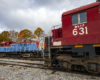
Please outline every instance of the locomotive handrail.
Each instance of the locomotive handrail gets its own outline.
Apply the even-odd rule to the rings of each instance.
[[[61,26],[61,24],[53,26],[51,28],[51,31],[54,26],[54,29],[58,27],[59,29]]]
[[[10,53],[10,49],[9,47],[9,51]]]
[[[21,51],[21,46],[20,48],[20,53]]]
[[[7,51],[7,46],[6,48],[6,53]]]
[[[29,50],[30,52],[30,48],[29,46]]]
[[[17,51],[17,46],[15,50]],[[13,46],[13,48],[14,48],[14,47]],[[13,50],[14,52],[14,49]]]
[[[49,55],[49,59],[50,57],[50,36],[47,38],[49,38],[48,41],[49,45],[48,43],[49,47],[48,45]]]
[[[25,51],[25,46],[24,48],[24,53]]]
[[[12,51],[16,51],[16,47],[12,47]],[[14,48],[15,48],[15,49],[14,50]]]
[[[33,47],[33,52],[34,50],[34,45]]]

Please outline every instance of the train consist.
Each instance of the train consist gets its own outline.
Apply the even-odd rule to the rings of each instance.
[[[53,66],[62,68],[72,70],[79,70],[83,71],[85,70],[91,73],[100,73],[100,2],[98,1],[81,7],[62,13],[62,27],[56,28],[58,26],[54,26],[52,30],[52,37],[46,37],[45,40],[45,44],[44,57],[45,59],[44,66]]]
[[[40,57],[41,55],[41,54],[38,48],[39,46],[39,42],[37,41],[30,41],[28,42],[19,42],[21,43],[17,42],[4,42],[0,43],[0,57],[8,56],[17,55],[21,57]]]

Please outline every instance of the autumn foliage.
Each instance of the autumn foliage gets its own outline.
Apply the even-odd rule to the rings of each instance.
[[[25,41],[23,40],[27,41],[32,40],[30,39],[35,38],[35,34],[34,36],[31,31],[27,29],[25,29],[21,31],[20,32],[18,35],[19,42],[20,41]]]
[[[38,27],[34,32],[34,35],[33,32],[27,29],[21,30],[18,34],[18,32],[13,30],[7,31],[3,31],[0,35],[0,42],[7,41],[21,42],[25,41],[29,41],[34,39],[38,39],[36,40],[40,42],[42,39],[44,32],[41,28]]]
[[[39,42],[42,40],[43,40],[44,35],[44,31],[39,27],[34,31],[34,34]]]
[[[7,31],[3,31],[0,35],[0,42],[6,41],[10,41],[10,33]]]

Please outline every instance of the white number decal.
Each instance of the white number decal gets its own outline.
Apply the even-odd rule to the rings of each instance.
[[[74,29],[73,31],[73,35],[77,35],[78,34],[77,29]]]
[[[88,34],[88,30],[86,26],[85,28],[86,32],[85,30],[86,33],[84,34]]]
[[[88,34],[88,30],[87,27],[83,28],[82,26],[80,29],[79,27],[79,35]],[[73,35],[76,35],[74,36],[78,35],[78,29],[73,29]]]
[[[84,33],[84,28],[80,28],[78,29],[82,31],[78,33],[81,35],[85,34]]]

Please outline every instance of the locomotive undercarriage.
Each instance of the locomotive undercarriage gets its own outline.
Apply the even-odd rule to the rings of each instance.
[[[99,52],[100,48],[98,47],[94,47],[95,52],[93,57],[89,56],[92,55],[88,52],[83,52],[82,55],[78,55],[78,52],[72,52],[72,49],[70,48],[59,48],[61,49],[57,48],[51,48],[50,53],[50,59],[47,60],[45,57],[45,61],[44,65],[46,65],[46,63],[50,65],[47,66],[50,66],[55,67],[67,70],[73,70],[86,71],[90,73],[97,74],[99,74],[100,72],[100,52],[99,54],[100,50]]]
[[[7,56],[6,53],[0,53],[0,57],[4,57]]]
[[[41,53],[39,52],[28,52],[24,53],[19,53],[21,57],[41,57]]]
[[[42,55],[42,53],[40,52],[8,52],[10,53],[2,52],[4,53],[0,53],[0,57],[13,57],[11,56],[18,57],[41,57]]]

